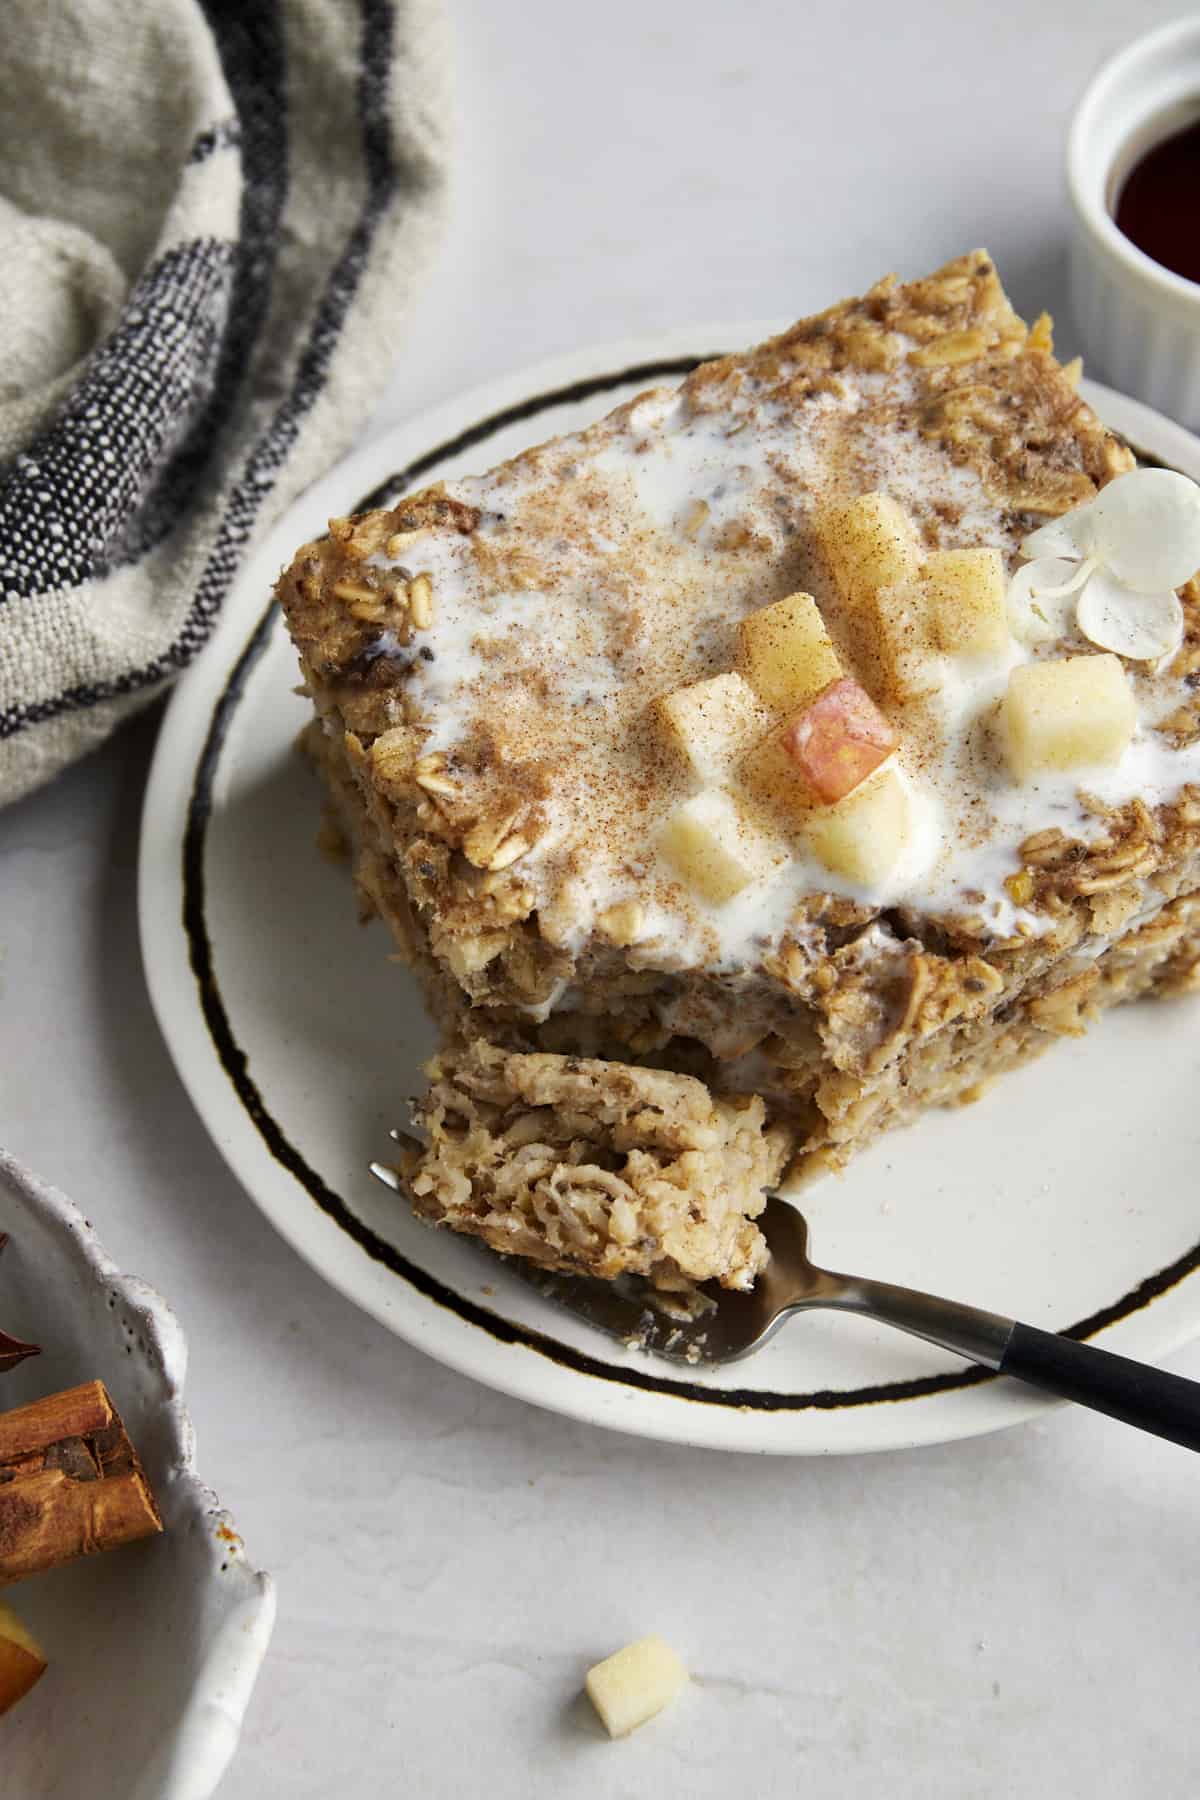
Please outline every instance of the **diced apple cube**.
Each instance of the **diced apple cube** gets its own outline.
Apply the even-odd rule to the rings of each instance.
[[[687,1670],[675,1651],[658,1635],[650,1635],[624,1647],[589,1670],[584,1683],[589,1697],[611,1738],[623,1737],[660,1712],[687,1685]]]
[[[816,531],[844,605],[843,623],[865,682],[879,696],[901,701],[921,697],[934,685],[927,598],[918,578],[924,556],[922,543],[906,511],[888,495],[876,491],[846,504],[828,506],[817,514]]]
[[[815,601],[809,594],[796,593],[750,614],[739,626],[739,664],[750,684],[767,705],[782,711],[801,706],[844,672]]]
[[[30,1632],[10,1609],[0,1604],[0,1714],[5,1713],[27,1694],[47,1669],[46,1659]]]
[[[863,688],[851,678],[843,678],[831,685],[785,729],[780,742],[818,802],[833,804],[852,791],[897,748],[897,740],[890,724]]]
[[[865,678],[879,696],[901,703],[922,698],[938,689],[939,681],[927,595],[920,582],[906,580],[876,589],[860,603],[856,620],[856,640]]]
[[[733,671],[674,690],[655,699],[651,710],[674,751],[683,757],[699,779],[707,783],[720,782],[730,767],[742,758],[750,747],[770,729],[773,718],[746,679]]]
[[[921,579],[927,596],[933,637],[938,648],[950,655],[971,657],[1002,654],[1009,642],[1004,567],[1000,550],[982,547],[934,552],[926,559]]]
[[[713,904],[724,904],[752,882],[771,873],[788,859],[786,849],[764,831],[732,794],[721,788],[709,788],[679,806],[668,821],[659,840],[664,855],[695,891]]]
[[[1035,662],[1013,669],[1002,708],[1002,727],[1008,761],[1018,779],[1027,780],[1042,772],[1059,771],[1118,761],[1131,739],[1136,723],[1136,703],[1120,660],[1111,653]]]
[[[877,887],[893,869],[911,831],[911,803],[909,793],[896,767],[885,768],[835,805],[813,811],[803,833],[810,850],[828,869],[866,887]]]
[[[916,530],[903,508],[888,495],[873,491],[847,504],[827,506],[817,517],[817,531],[838,588],[851,603],[858,604],[876,589],[915,579],[924,556]]]
[[[790,723],[773,731],[757,745],[743,761],[738,772],[741,781],[756,799],[789,826],[797,826],[817,802],[795,759],[785,747],[784,738],[790,727]]]

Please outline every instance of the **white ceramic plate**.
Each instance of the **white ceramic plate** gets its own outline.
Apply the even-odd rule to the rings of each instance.
[[[164,1520],[164,1535],[81,1561],[6,1589],[0,1597],[14,1608],[38,1637],[51,1666],[30,1695],[0,1721],[0,1792],[15,1800],[209,1800],[235,1748],[242,1718],[271,1633],[276,1604],[271,1581],[251,1567],[230,1517],[196,1474],[192,1428],[181,1397],[188,1352],[179,1323],[155,1291],[116,1270],[78,1209],[59,1192],[25,1176],[0,1153],[0,1229],[11,1237],[0,1263],[0,1325],[44,1349],[0,1379],[0,1407],[17,1406],[97,1377],[105,1382],[147,1471]]]
[[[498,1260],[464,1239],[426,1229],[367,1176],[432,1044],[412,983],[393,963],[382,927],[358,928],[347,875],[315,852],[316,784],[291,747],[307,715],[284,630],[268,608],[272,580],[300,543],[402,472],[403,485],[489,466],[530,443],[588,422],[637,389],[675,379],[698,357],[755,340],[772,326],[745,322],[580,353],[483,390],[367,444],[301,499],[242,573],[213,642],[176,692],[161,735],[144,815],[139,895],[145,964],[158,1018],[193,1100],[235,1173],[280,1232],[333,1284],[412,1344],[462,1372],[540,1405],[631,1432],[734,1450],[809,1454],[877,1449],[970,1436],[1027,1418],[1047,1404],[1029,1390],[970,1370],[948,1354],[853,1318],[812,1315],[794,1323],[750,1363],[681,1380],[678,1370],[613,1344],[536,1296]],[[1132,1008],[1003,1082],[976,1108],[936,1114],[868,1151],[848,1173],[805,1196],[817,1254],[831,1264],[945,1293],[1055,1329],[1077,1327],[1134,1356],[1156,1358],[1200,1330],[1200,1228],[1193,1199],[1200,1116],[1193,1099],[1200,1062],[1200,1011],[1180,1003]],[[1100,412],[1141,446],[1200,479],[1200,442],[1108,390],[1091,389]]]

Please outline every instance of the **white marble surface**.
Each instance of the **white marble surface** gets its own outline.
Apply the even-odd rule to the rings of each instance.
[[[1004,1437],[880,1459],[788,1464],[656,1447],[545,1416],[445,1373],[356,1312],[285,1249],[231,1180],[188,1105],[160,1041],[143,988],[133,906],[138,812],[156,725],[149,716],[54,787],[0,816],[0,1136],[80,1201],[121,1263],[156,1283],[177,1308],[193,1344],[189,1389],[204,1472],[234,1511],[254,1557],[279,1577],[280,1624],[222,1800],[352,1800],[381,1793],[536,1800],[546,1797],[921,1795],[923,1800],[1191,1798],[1197,1757],[1196,1464],[1183,1452],[1084,1414],[1062,1412]],[[418,313],[398,335],[383,421],[558,349],[689,320],[801,312],[896,266],[914,274],[974,242],[989,244],[1022,307],[1062,310],[1064,229],[1058,153],[1069,105],[1096,62],[1134,29],[1175,13],[1163,0],[910,1],[906,7],[612,0],[603,8],[455,0],[466,119],[457,217],[449,246]],[[605,1743],[576,1694],[589,1661],[650,1628],[674,1641],[695,1671],[695,1686],[671,1712],[625,1745]],[[1200,1344],[1172,1364],[1200,1378]]]

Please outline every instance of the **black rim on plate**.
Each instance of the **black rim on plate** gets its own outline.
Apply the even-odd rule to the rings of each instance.
[[[252,672],[269,643],[279,610],[274,601],[265,611],[231,671],[214,708],[191,786],[182,854],[182,921],[203,1015],[217,1057],[239,1101],[274,1159],[299,1183],[321,1210],[373,1260],[382,1264],[424,1296],[505,1344],[522,1346],[567,1369],[618,1385],[712,1406],[769,1413],[843,1410],[916,1399],[966,1388],[996,1379],[990,1370],[974,1366],[938,1375],[842,1390],[829,1389],[798,1393],[748,1388],[714,1388],[641,1369],[619,1367],[579,1351],[484,1308],[437,1279],[372,1230],[307,1162],[274,1116],[250,1072],[248,1055],[238,1042],[219,987],[206,914],[205,850],[217,770],[230,725]],[[536,418],[554,407],[580,402],[633,384],[682,377],[707,358],[698,356],[637,365],[535,395],[484,419],[419,458],[365,495],[356,510],[382,505],[458,454],[483,444],[507,427]],[[1199,1244],[1124,1294],[1119,1300],[1068,1327],[1062,1335],[1083,1340],[1145,1306],[1200,1268]]]

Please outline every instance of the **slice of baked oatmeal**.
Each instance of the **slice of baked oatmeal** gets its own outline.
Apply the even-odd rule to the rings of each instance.
[[[754,1270],[758,1195],[786,1144],[792,1177],[838,1165],[881,1129],[961,1098],[1123,998],[1196,986],[1200,959],[1200,605],[1169,492],[1152,491],[1053,357],[1047,321],[1028,329],[1011,310],[987,254],[976,252],[908,285],[889,280],[755,349],[701,367],[679,387],[640,395],[588,430],[539,446],[487,475],[438,486],[350,520],[300,550],[278,589],[317,716],[308,738],[352,851],[363,904],[387,919],[456,1046],[433,1066],[430,1153],[412,1173],[420,1211],[523,1254],[571,1267],[741,1281]],[[640,1140],[627,1151],[657,1159],[649,1184],[631,1176],[617,1137],[640,1083],[671,1078],[722,1120],[721,1170],[685,1162],[692,1150]],[[589,1097],[569,1126],[520,1087],[530,1069],[547,1085],[574,1068]],[[671,1250],[650,1190],[666,1179],[689,1197],[690,1228]],[[583,1199],[582,1168],[621,1178],[620,1208]],[[517,1140],[539,1112],[537,1173],[524,1170]]]

